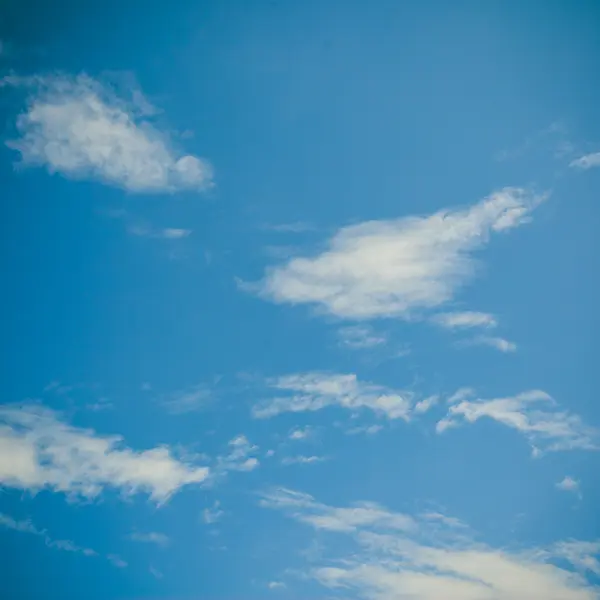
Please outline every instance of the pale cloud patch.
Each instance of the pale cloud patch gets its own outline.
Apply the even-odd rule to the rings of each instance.
[[[431,318],[432,322],[442,327],[450,330],[476,328],[493,328],[497,326],[497,318],[488,313],[472,311],[465,311],[463,312],[455,312],[439,313]]]
[[[517,351],[517,346],[515,343],[501,337],[487,336],[478,336],[469,340],[464,341],[459,345],[468,346],[486,346],[504,353],[513,353]]]
[[[545,197],[535,195],[524,189],[505,188],[462,210],[446,210],[424,217],[408,217],[387,221],[372,221],[342,228],[328,241],[326,251],[311,257],[296,257],[279,266],[269,268],[261,281],[256,284],[244,284],[246,288],[275,303],[304,304],[315,305],[323,311],[338,317],[357,320],[384,317],[408,318],[418,311],[435,309],[452,300],[458,291],[475,276],[477,265],[473,253],[487,243],[491,234],[508,231],[531,220],[531,212]]]
[[[339,329],[337,333],[340,345],[353,349],[366,349],[386,344],[388,340],[386,336],[381,334],[376,333],[373,329],[367,326],[349,326]]]
[[[302,428],[297,428],[291,431],[289,435],[289,439],[295,441],[305,440],[312,435],[312,429],[309,427]]]
[[[281,589],[285,589],[286,587],[285,583],[284,583],[280,581],[270,581],[267,585],[267,587],[271,590]]]
[[[217,462],[216,470],[222,473],[229,471],[251,471],[257,468],[260,464],[258,459],[254,455],[258,453],[259,449],[257,445],[251,444],[245,435],[238,435],[228,443],[229,450],[228,454],[218,457]]]
[[[127,230],[131,235],[138,237],[142,237],[154,239],[171,240],[179,240],[190,236],[192,232],[190,229],[178,228],[156,228],[148,225],[137,223],[129,226]]]
[[[301,455],[296,456],[291,456],[285,457],[281,460],[281,464],[286,466],[298,464],[303,465],[317,463],[327,460],[323,457],[314,455],[309,456]]]
[[[118,568],[126,568],[129,564],[119,556],[114,554],[111,554],[107,556],[107,558],[112,565]]]
[[[414,408],[414,412],[420,414],[426,413],[432,408],[439,403],[439,396],[435,395],[427,397],[420,401],[415,404]]]
[[[115,90],[84,74],[75,77],[59,74],[39,77],[5,77],[2,81],[3,85],[22,86],[31,91],[25,111],[19,116],[16,125],[21,137],[8,143],[9,147],[19,152],[24,165],[45,167],[51,173],[59,173],[72,179],[93,179],[135,193],[170,193],[186,190],[199,191],[211,186],[212,168],[205,160],[193,155],[176,152],[166,134],[158,129],[151,117],[156,112],[138,90],[129,98],[119,97]]]
[[[355,435],[362,434],[373,435],[379,433],[383,429],[382,425],[373,424],[375,425],[359,426],[347,429],[345,433],[349,435]]]
[[[72,426],[63,421],[58,413],[36,404],[20,405],[8,405],[0,408],[0,481],[3,485],[35,492],[42,489],[48,489],[77,497],[94,498],[107,488],[118,490],[127,495],[143,492],[148,493],[153,501],[162,503],[184,486],[203,482],[210,475],[207,467],[183,462],[177,459],[166,446],[137,451],[124,446],[121,436],[101,435],[90,429],[83,429]]]
[[[213,503],[212,507],[208,507],[203,510],[202,516],[204,523],[209,524],[213,524],[217,522],[222,518],[225,513],[221,508],[220,502],[218,500]]]
[[[169,545],[170,541],[169,537],[163,533],[155,532],[133,532],[127,537],[132,541],[149,544],[153,544],[159,546],[165,547]]]
[[[597,543],[573,541],[558,543],[549,548],[522,550],[496,549],[474,541],[461,522],[445,515],[429,514],[416,519],[369,503],[360,503],[368,510],[356,513],[346,507],[340,508],[321,504],[311,496],[289,490],[281,490],[262,499],[261,506],[280,510],[295,520],[334,534],[348,534],[348,539],[343,546],[348,549],[343,555],[335,554],[331,559],[323,558],[323,551],[308,569],[308,575],[327,588],[340,590],[346,595],[353,591],[366,600],[438,600],[442,598],[450,600],[595,600],[600,590],[584,577],[588,572],[595,573],[599,565],[596,557],[600,549]],[[557,565],[556,561],[567,561],[575,571]],[[410,527],[397,526],[403,524],[409,518]],[[331,548],[342,548],[337,541]]]
[[[253,408],[253,415],[257,418],[269,418],[285,412],[312,412],[333,406],[337,406],[353,412],[366,409],[386,418],[408,420],[414,399],[412,393],[405,391],[396,391],[372,383],[360,382],[354,374],[335,374],[319,372],[309,372],[281,377],[267,381],[275,396],[258,403]]]
[[[557,488],[562,491],[571,492],[580,495],[580,482],[576,480],[569,476],[565,476],[561,481],[556,484]]]
[[[206,385],[201,384],[175,391],[168,394],[161,398],[160,403],[168,413],[175,415],[181,415],[186,414],[204,409],[213,400],[213,395],[210,389]]]
[[[586,170],[597,167],[600,167],[600,152],[590,153],[591,154],[584,155],[574,160],[570,163],[570,167],[577,168],[582,170]]]
[[[515,430],[524,435],[539,455],[543,449],[547,451],[572,450],[599,450],[599,432],[583,423],[579,416],[571,414],[559,408],[556,402],[545,392],[538,390],[527,391],[513,396],[488,400],[480,399],[467,399],[472,392],[466,388],[450,398],[447,416],[437,423],[436,429],[439,433],[466,423],[474,423],[482,418],[491,419]]]

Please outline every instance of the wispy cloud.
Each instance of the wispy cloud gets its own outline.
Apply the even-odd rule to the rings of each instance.
[[[334,554],[328,560],[321,557],[309,567],[307,574],[327,588],[338,589],[347,595],[353,590],[361,597],[370,600],[409,598],[413,600],[437,600],[441,599],[475,600],[594,600],[600,590],[585,579],[586,572],[596,573],[600,545],[589,542],[570,541],[543,549],[498,550],[473,541],[468,530],[460,521],[444,515],[413,517],[393,512],[372,503],[361,503],[354,507],[334,507],[319,503],[311,496],[289,490],[279,490],[264,496],[260,502],[263,507],[281,510],[291,518],[319,529],[337,534],[348,534],[349,538],[343,546],[348,549],[344,555]],[[552,563],[565,560],[581,574]],[[331,548],[340,549],[340,543],[332,543]]]
[[[281,460],[281,464],[286,466],[298,464],[304,465],[322,462],[326,460],[324,457],[312,455],[310,456],[300,455],[295,456],[291,456],[285,457]]]
[[[0,408],[0,481],[3,485],[34,491],[44,488],[86,498],[92,498],[98,495],[106,488],[114,488],[127,495],[143,492],[147,492],[154,501],[163,502],[185,485],[200,483],[208,477],[209,471],[207,467],[184,463],[173,456],[169,448],[164,446],[138,451],[124,447],[122,437],[101,435],[91,430],[74,427],[62,421],[59,414],[36,404],[8,405]]]
[[[206,385],[200,384],[190,387],[175,391],[168,394],[161,398],[160,403],[168,412],[174,415],[180,415],[198,411],[204,409],[213,400],[213,393]]]
[[[252,455],[258,454],[259,448],[257,445],[251,444],[245,435],[239,435],[232,439],[228,444],[229,450],[228,454],[218,457],[215,469],[217,473],[223,474],[228,471],[251,471],[257,468],[260,464],[258,458]]]
[[[262,507],[281,510],[293,517],[318,529],[340,532],[355,532],[364,527],[375,529],[389,529],[403,531],[411,531],[416,525],[412,517],[398,513],[394,513],[375,503],[369,502],[361,502],[350,507],[334,508],[318,502],[311,495],[284,488],[279,488],[262,494],[259,502]]]
[[[107,558],[112,565],[118,568],[126,568],[129,564],[119,556],[115,554],[111,554],[107,556]]]
[[[354,349],[359,349],[372,348],[377,346],[386,344],[388,340],[385,335],[376,333],[371,327],[360,325],[362,326],[350,326],[341,328],[337,331],[340,345]]]
[[[450,428],[457,427],[464,423],[474,423],[482,418],[490,418],[525,435],[538,455],[543,450],[549,451],[568,450],[599,450],[599,432],[585,425],[578,416],[560,410],[555,401],[545,392],[538,390],[524,392],[515,396],[488,400],[476,399],[468,400],[472,393],[470,390],[462,390],[461,393],[451,398],[447,416],[437,423],[436,430],[440,433]]]
[[[435,395],[427,397],[420,401],[415,404],[414,409],[415,412],[421,414],[427,412],[436,405],[438,404],[439,400],[439,396]]]
[[[344,432],[349,435],[365,434],[369,435],[373,435],[380,432],[384,427],[381,425],[370,425],[368,426],[359,426],[348,429]]]
[[[26,109],[18,118],[16,125],[21,137],[8,143],[9,147],[19,152],[23,165],[44,166],[50,172],[76,179],[92,179],[136,193],[169,193],[184,190],[201,190],[211,185],[212,169],[206,161],[193,155],[179,153],[174,150],[166,135],[153,124],[151,117],[154,110],[138,90],[129,98],[119,97],[115,90],[84,74],[74,77],[62,74],[36,77],[5,77],[1,84],[26,87],[30,93]]]
[[[447,329],[463,329],[483,327],[484,328],[492,328],[497,326],[497,321],[495,317],[488,313],[468,311],[462,312],[454,312],[440,313],[433,316],[431,320],[436,324]]]
[[[263,229],[274,232],[279,233],[302,233],[315,230],[314,226],[309,223],[298,221],[294,222],[277,224],[268,224],[263,226]]]
[[[128,231],[132,236],[168,240],[179,240],[188,237],[193,232],[189,229],[177,228],[154,228],[148,225],[134,224],[128,227]]]
[[[517,344],[501,337],[489,336],[478,336],[468,340],[464,340],[457,345],[463,346],[486,346],[504,353],[512,353],[517,351]]]
[[[89,557],[98,557],[99,553],[90,548],[79,545],[70,540],[52,538],[46,529],[39,529],[31,520],[17,520],[6,514],[0,512],[0,527],[36,536],[41,539],[48,548],[78,554]],[[105,558],[114,565],[113,555],[108,555]]]
[[[522,189],[504,188],[465,210],[445,210],[426,217],[409,217],[391,221],[371,221],[340,229],[329,241],[327,250],[313,257],[296,257],[280,266],[269,268],[259,284],[243,284],[247,288],[276,303],[313,304],[329,314],[348,319],[366,319],[378,317],[409,317],[417,311],[437,308],[453,299],[457,291],[474,276],[476,263],[472,253],[488,241],[490,234],[507,231],[529,221],[532,210],[545,198]]]
[[[203,510],[202,515],[204,523],[209,524],[213,524],[220,520],[224,514],[224,511],[220,507],[220,503],[217,499],[214,503],[212,507],[208,507]]]
[[[165,547],[169,545],[170,541],[169,537],[163,533],[155,532],[132,532],[128,537],[130,540],[142,543],[153,544]]]
[[[269,418],[285,412],[300,412],[317,411],[327,407],[336,406],[352,411],[367,409],[387,418],[408,420],[411,407],[413,403],[413,393],[402,391],[397,391],[370,383],[359,382],[355,374],[335,374],[316,372],[311,372],[281,377],[266,382],[276,395],[253,406],[253,415],[257,418]]]
[[[286,586],[283,582],[279,581],[270,581],[267,585],[268,588],[272,590],[278,589],[282,589],[286,588]]]
[[[586,170],[596,167],[600,167],[600,152],[590,153],[591,154],[584,155],[574,160],[570,163],[570,167]]]

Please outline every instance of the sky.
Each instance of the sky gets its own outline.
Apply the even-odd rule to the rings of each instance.
[[[597,347],[600,257],[600,7],[594,1],[312,1],[58,2],[6,0],[0,9],[0,174],[2,265],[0,416],[0,595],[9,599],[172,600],[229,599],[460,600],[591,600],[600,598],[600,415]]]

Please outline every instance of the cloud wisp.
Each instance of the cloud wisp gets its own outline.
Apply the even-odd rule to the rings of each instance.
[[[53,539],[46,529],[40,529],[30,520],[17,520],[10,516],[0,512],[0,526],[11,530],[29,534],[37,537],[43,540],[44,544],[49,548],[81,555],[88,557],[96,557],[100,556],[98,552],[90,548],[81,546],[70,540],[60,539]],[[126,562],[116,555],[110,554],[104,557],[113,565],[122,568],[127,566]]]
[[[591,154],[584,155],[572,161],[569,166],[573,168],[577,168],[583,170],[600,167],[600,152],[590,153]]]
[[[472,311],[466,311],[462,312],[452,312],[440,313],[432,317],[432,322],[446,329],[457,330],[475,328],[493,328],[497,326],[497,319],[492,315],[488,313]]]
[[[594,600],[600,590],[592,585],[586,577],[587,573],[597,573],[600,543],[572,541],[557,543],[549,548],[524,550],[496,549],[474,541],[469,529],[458,520],[439,514],[414,517],[394,512],[372,503],[361,503],[351,507],[333,507],[318,502],[311,496],[283,488],[264,494],[259,503],[264,507],[281,511],[289,517],[332,535],[346,534],[345,555],[334,554],[328,559],[321,558],[307,567],[306,574],[327,588],[347,594],[354,592],[367,600],[392,600],[403,598],[414,600],[437,600],[441,598],[456,600]],[[340,548],[339,543],[332,543],[332,548]]]
[[[267,385],[276,395],[254,405],[252,412],[255,418],[269,418],[285,412],[297,413],[318,411],[327,407],[336,406],[355,412],[362,410],[370,410],[383,417],[390,419],[399,419],[408,420],[414,399],[412,393],[404,391],[396,391],[375,384],[362,382],[353,374],[336,374],[320,372],[310,372],[285,376],[268,380]]]
[[[133,532],[127,537],[132,541],[147,544],[151,544],[163,547],[169,546],[170,542],[170,538],[165,534],[157,532]]]
[[[514,353],[517,349],[517,344],[501,337],[495,336],[488,336],[482,335],[467,340],[463,340],[457,343],[457,345],[462,347],[479,346],[483,346],[497,350],[503,353]]]
[[[164,446],[138,451],[124,446],[121,436],[101,435],[92,430],[78,428],[65,423],[56,412],[36,404],[8,405],[0,408],[0,482],[4,485],[35,492],[44,488],[78,497],[94,498],[110,487],[126,495],[143,492],[149,494],[152,500],[162,503],[184,486],[203,482],[209,475],[208,467],[185,463],[174,457],[169,448]]]
[[[130,99],[119,97],[115,90],[84,74],[75,77],[63,74],[35,77],[6,76],[0,84],[26,88],[30,93],[25,111],[19,115],[16,124],[20,137],[7,143],[9,147],[20,153],[23,166],[43,166],[51,173],[58,173],[71,179],[92,179],[135,193],[170,193],[187,190],[200,191],[210,186],[212,179],[212,168],[206,161],[193,155],[176,152],[165,133],[161,132],[153,122],[151,116],[155,111],[140,92],[134,93]]]
[[[314,305],[324,312],[344,319],[359,320],[386,317],[409,318],[423,311],[437,309],[454,298],[457,293],[476,273],[477,263],[473,253],[486,244],[491,234],[505,232],[529,221],[533,210],[546,197],[535,195],[524,189],[504,188],[466,209],[441,211],[426,217],[409,217],[386,221],[370,221],[340,229],[328,242],[326,250],[312,257],[295,257],[281,265],[269,268],[261,281],[256,284],[243,284],[246,288],[275,303],[302,304]]]
[[[571,414],[560,409],[555,401],[545,392],[538,390],[527,391],[514,396],[487,400],[473,398],[474,392],[464,389],[448,400],[450,405],[446,417],[437,423],[436,430],[440,433],[467,423],[473,423],[483,418],[491,419],[517,431],[526,437],[534,450],[534,456],[544,451],[579,450],[599,450],[600,439],[598,431],[585,425],[579,416]]]

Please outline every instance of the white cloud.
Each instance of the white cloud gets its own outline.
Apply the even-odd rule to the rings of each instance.
[[[368,409],[388,418],[408,420],[413,398],[410,392],[392,390],[375,384],[359,382],[355,374],[332,374],[316,372],[309,372],[281,377],[267,381],[267,385],[277,393],[276,397],[263,401],[253,407],[253,415],[257,418],[269,418],[285,412],[295,412],[316,411],[331,406],[338,406],[353,411]]]
[[[595,152],[580,157],[570,163],[571,167],[577,168],[585,170],[596,167],[600,167],[600,152]]]
[[[296,520],[337,534],[344,533],[352,537],[342,546],[333,540],[332,548],[346,547],[345,555],[326,559],[319,557],[320,564],[312,564],[307,573],[327,588],[339,588],[346,596],[351,589],[367,600],[437,600],[441,598],[449,600],[595,600],[599,591],[584,576],[586,572],[596,572],[598,561],[594,557],[600,550],[598,543],[570,541],[550,548],[514,551],[495,549],[473,541],[462,523],[449,517],[431,519],[430,515],[420,520],[386,510],[369,503],[361,503],[368,509],[354,514],[353,509],[332,507],[316,502],[311,496],[288,490],[281,490],[261,500],[262,506],[281,510]],[[581,573],[554,564],[566,560]],[[398,519],[410,527],[399,526]],[[335,519],[340,514],[346,518]]]
[[[248,439],[243,435],[239,435],[231,440],[228,445],[230,450],[227,455],[218,457],[217,462],[216,470],[221,473],[229,471],[251,471],[258,467],[260,463],[256,457],[250,455],[258,453],[259,447],[250,443]]]
[[[355,532],[361,527],[367,527],[375,530],[386,529],[409,531],[415,527],[414,520],[409,516],[391,512],[376,503],[368,502],[358,503],[351,507],[335,508],[319,503],[310,495],[283,488],[279,488],[261,495],[260,505],[267,508],[282,510],[300,521],[310,524],[316,529],[341,532]]]
[[[436,324],[447,329],[463,329],[480,327],[485,328],[492,328],[497,326],[497,321],[495,317],[488,313],[468,311],[462,312],[454,312],[440,313],[433,316],[431,320]]]
[[[297,428],[292,431],[289,435],[289,439],[297,441],[300,440],[304,440],[308,438],[312,433],[311,427],[305,427],[303,428]]]
[[[439,402],[439,396],[435,395],[426,398],[416,403],[414,409],[415,413],[421,414],[427,412]]]
[[[203,521],[207,524],[213,524],[220,520],[224,514],[224,510],[221,510],[219,501],[215,501],[212,507],[208,507],[203,510]]]
[[[282,464],[287,466],[297,464],[310,464],[320,462],[327,460],[323,457],[313,455],[311,456],[298,455],[294,456],[284,457],[281,462]]]
[[[32,91],[26,110],[18,117],[17,126],[21,137],[8,143],[9,147],[20,152],[24,165],[45,166],[50,173],[58,173],[74,179],[93,179],[136,193],[160,193],[203,189],[211,184],[212,170],[207,162],[193,155],[181,155],[173,150],[166,135],[154,126],[149,116],[155,111],[138,91],[130,99],[120,98],[115,91],[86,75],[76,76],[56,75],[36,78],[6,77],[2,80],[4,85],[26,86]]]
[[[169,537],[163,533],[155,532],[134,532],[128,536],[130,540],[142,543],[154,544],[160,546],[165,546],[169,545],[170,541]]]
[[[284,589],[286,586],[283,582],[279,581],[272,581],[267,584],[268,588],[272,590],[277,589]]]
[[[276,303],[313,304],[330,314],[349,319],[364,319],[380,317],[409,317],[417,311],[437,308],[450,300],[475,275],[476,265],[472,253],[487,242],[491,233],[506,231],[529,221],[531,211],[545,198],[517,188],[504,188],[465,210],[441,211],[427,217],[410,217],[389,221],[370,221],[340,229],[329,241],[327,250],[313,257],[296,257],[280,266],[269,268],[259,284],[249,284],[245,287]]]
[[[548,553],[549,556],[566,560],[571,564],[579,571],[584,573],[588,571],[600,576],[600,561],[595,557],[600,556],[600,541],[585,541],[571,540],[557,543],[553,546]]]
[[[500,337],[484,336],[479,336],[462,343],[465,345],[474,345],[481,346],[481,345],[490,347],[504,353],[511,353],[517,351],[517,345],[514,343]]]
[[[387,343],[387,338],[383,335],[375,333],[369,326],[349,326],[338,329],[338,336],[340,344],[349,348],[358,349],[372,348]]]
[[[569,492],[580,493],[580,482],[576,480],[569,476],[565,476],[561,481],[556,484],[556,487],[560,490]]]
[[[42,539],[47,547],[63,551],[76,553],[86,556],[98,556],[98,553],[94,550],[86,547],[82,547],[69,540],[54,539],[48,534],[46,529],[40,529],[33,524],[30,520],[16,520],[8,515],[0,513],[0,526],[9,529],[23,533],[27,533],[38,537]]]
[[[101,435],[91,430],[74,427],[62,421],[57,413],[36,404],[8,405],[0,408],[0,482],[6,486],[36,491],[44,488],[80,497],[93,498],[107,488],[113,488],[125,494],[147,492],[154,501],[163,502],[185,485],[200,483],[207,478],[210,470],[206,467],[183,463],[175,458],[167,447],[160,447],[139,451],[124,447],[122,437]]]
[[[477,399],[473,400],[466,399],[472,392],[466,389],[451,397],[447,416],[437,423],[436,430],[440,433],[450,428],[459,426],[463,423],[473,423],[482,418],[490,418],[525,435],[539,455],[542,445],[546,451],[571,450],[595,450],[599,448],[598,443],[599,436],[598,431],[583,424],[579,417],[559,409],[555,401],[545,392],[538,390],[524,392],[515,396],[488,400]]]

